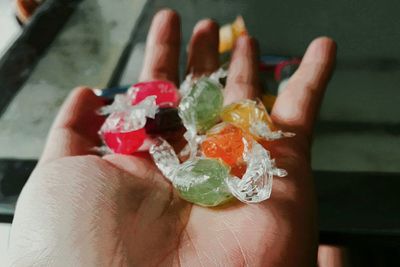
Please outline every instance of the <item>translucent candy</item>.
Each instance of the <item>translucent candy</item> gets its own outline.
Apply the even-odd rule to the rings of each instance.
[[[100,114],[105,115],[109,114],[99,133],[107,147],[114,153],[131,154],[138,150],[149,138],[148,134],[158,134],[166,131],[175,129],[181,126],[181,122],[177,113],[177,107],[180,99],[180,95],[178,90],[173,83],[166,81],[149,81],[135,84],[129,88],[125,94],[116,95],[112,104],[104,107],[99,110]]]
[[[144,142],[148,137],[144,128],[134,131],[126,132],[104,132],[102,136],[103,136],[103,140],[107,147],[111,149],[113,153],[124,154],[131,154],[135,152],[142,146]]]
[[[235,42],[238,37],[246,32],[245,24],[243,18],[240,16],[238,16],[235,21],[231,24],[223,25],[220,29],[219,33],[220,39],[219,48],[219,52],[222,53],[229,51],[232,49]]]
[[[225,166],[219,160],[203,158],[193,158],[180,165],[178,158],[173,149],[165,140],[161,140],[150,148],[150,153],[153,158],[155,163],[167,179],[169,179],[182,197],[188,201],[203,206],[215,206],[225,202],[231,198],[231,194],[239,200],[245,203],[258,203],[269,198],[271,194],[273,176],[283,177],[287,175],[286,171],[275,166],[275,162],[261,145],[254,141],[249,145],[244,138],[244,145],[243,158],[247,165],[247,170],[241,179],[235,176],[229,174],[229,168]]]
[[[156,104],[160,107],[177,107],[179,103],[180,97],[179,91],[173,83],[166,81],[151,81],[147,82],[143,82],[132,85],[131,89],[132,104],[137,104],[149,96],[156,96]]]
[[[267,199],[270,197],[271,193],[273,177],[275,175],[281,177],[283,177],[287,175],[286,171],[275,166],[275,161],[270,156],[267,150],[266,150],[258,143],[254,142],[251,147],[251,149],[245,152],[245,160],[248,165],[246,172],[240,180],[238,177],[230,177],[227,182],[230,191],[236,198],[245,203],[258,203]],[[250,146],[245,146],[246,148]]]
[[[106,119],[101,128],[99,133],[107,147],[114,153],[130,154],[138,150],[147,138],[148,137],[144,128],[149,117],[154,119],[159,107],[156,105],[155,96],[149,96],[138,104],[133,106],[127,99],[126,95],[118,96],[110,106],[103,107],[99,112],[103,114],[111,113]]]
[[[160,170],[167,179],[170,180],[179,193],[182,198],[190,202],[203,206],[216,206],[229,200],[232,196],[229,191],[226,182],[229,173],[229,169],[218,160],[202,158],[198,158],[192,159],[180,164],[178,159],[172,147],[165,140],[159,139],[159,141],[151,147],[149,151],[152,156],[155,163]]]
[[[182,198],[190,202],[203,206],[216,206],[225,202],[232,198],[232,196],[228,189],[226,182],[226,177],[228,177],[228,168],[222,164],[218,160],[202,158],[199,158],[187,161],[181,165],[179,167],[176,173],[174,181],[174,185]]]
[[[166,178],[170,180],[183,199],[201,206],[215,206],[227,201],[233,196],[245,203],[257,203],[269,198],[271,193],[273,176],[286,176],[286,170],[277,168],[268,151],[256,141],[271,140],[293,135],[276,130],[267,112],[262,104],[247,99],[222,108],[223,102],[222,88],[219,77],[226,75],[226,71],[219,71],[209,77],[203,77],[195,81],[189,75],[180,88],[183,98],[178,108],[180,117],[187,131],[184,136],[188,143],[187,147],[179,155],[185,154],[185,161],[181,164],[173,148],[164,139],[152,145],[149,151],[158,167]],[[215,125],[222,119],[223,123]]]
[[[224,63],[221,67],[214,72],[209,75],[208,78],[222,85],[224,85],[224,81],[226,80],[228,73],[228,69],[229,65]],[[181,84],[179,90],[180,93],[182,97],[184,97],[188,95],[193,87],[196,81],[192,74],[188,74],[185,78],[185,79]]]
[[[204,155],[209,158],[219,158],[227,165],[231,168],[230,173],[238,178],[242,177],[246,170],[246,164],[243,157],[244,156],[245,146],[243,139],[245,139],[249,142],[252,139],[248,134],[244,133],[241,129],[237,127],[227,123],[222,123],[217,125],[207,132],[207,136],[201,144],[201,150]]]
[[[222,108],[223,102],[222,86],[218,83],[204,76],[194,83],[192,88],[182,100],[179,106],[180,115],[186,128],[190,127],[191,125],[195,125],[197,133],[203,133],[214,125],[219,119],[219,115]]]
[[[242,129],[253,136],[257,140],[263,139],[268,140],[272,140],[279,139],[285,137],[290,137],[295,135],[291,133],[286,133],[279,130],[275,127],[265,108],[262,103],[258,103],[254,101],[246,99],[239,102],[234,103],[224,107],[220,114],[222,121],[230,123]]]

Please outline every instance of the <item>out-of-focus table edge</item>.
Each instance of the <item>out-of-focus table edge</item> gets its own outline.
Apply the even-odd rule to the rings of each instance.
[[[400,195],[397,190],[400,186],[400,173],[343,172],[331,171],[314,171],[314,176],[318,200],[318,210],[320,242],[328,244],[351,244],[368,245],[372,244],[389,246],[400,245]],[[1,168],[3,172],[18,171],[13,177],[17,177],[17,183],[10,184],[5,180],[0,181],[0,191],[6,194],[3,189],[7,187],[7,191],[13,194],[21,191],[30,173],[36,164],[35,160],[8,160],[7,164],[21,165],[18,169],[14,166]],[[0,214],[0,222],[12,222],[13,214]],[[280,179],[290,179],[288,178],[276,178]]]
[[[0,59],[0,115],[2,114],[15,95],[26,81],[29,77],[35,66],[52,42],[56,36],[63,27],[72,13],[73,13],[77,6],[82,0],[46,0],[37,10],[16,40],[7,50]]]

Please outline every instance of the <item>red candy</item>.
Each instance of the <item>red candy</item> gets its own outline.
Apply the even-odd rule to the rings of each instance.
[[[179,91],[173,83],[166,81],[151,81],[149,82],[143,82],[135,84],[131,87],[137,88],[136,96],[132,102],[132,104],[137,104],[149,96],[156,95],[156,104],[160,107],[177,107],[179,103],[180,97]]]
[[[145,126],[149,118],[154,118],[153,121],[158,121],[154,117],[157,108],[174,108],[178,106],[180,98],[179,92],[173,83],[166,81],[151,81],[149,82],[143,82],[132,85],[131,89],[122,98],[118,98],[111,106],[116,108],[109,108],[111,114],[106,120],[100,132],[103,141],[108,148],[115,153],[124,154],[132,154],[140,149],[148,137]],[[156,96],[155,101],[154,99],[149,102],[143,102],[148,96]]]
[[[137,151],[142,145],[147,137],[145,129],[143,128],[134,131],[126,132],[106,132],[102,134],[104,142],[114,153],[125,154],[131,154]]]

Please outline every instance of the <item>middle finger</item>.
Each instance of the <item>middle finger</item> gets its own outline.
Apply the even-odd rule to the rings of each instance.
[[[192,74],[196,77],[209,74],[216,70],[219,65],[219,56],[218,52],[219,38],[219,31],[217,23],[209,19],[205,19],[197,23],[193,31],[188,50],[188,61],[187,72]]]

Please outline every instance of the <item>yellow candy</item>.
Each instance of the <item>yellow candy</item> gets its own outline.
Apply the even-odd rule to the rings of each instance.
[[[254,101],[246,99],[239,102],[234,103],[224,107],[220,115],[222,121],[230,123],[240,128],[258,140],[262,137],[256,134],[252,128],[259,123],[265,123],[271,131],[277,130],[273,124],[271,119],[262,103],[258,103]]]
[[[243,18],[239,15],[232,24],[228,24],[224,25],[220,28],[219,35],[220,42],[219,45],[219,52],[222,53],[229,51],[232,49],[235,42],[238,37],[246,32],[245,24]]]

